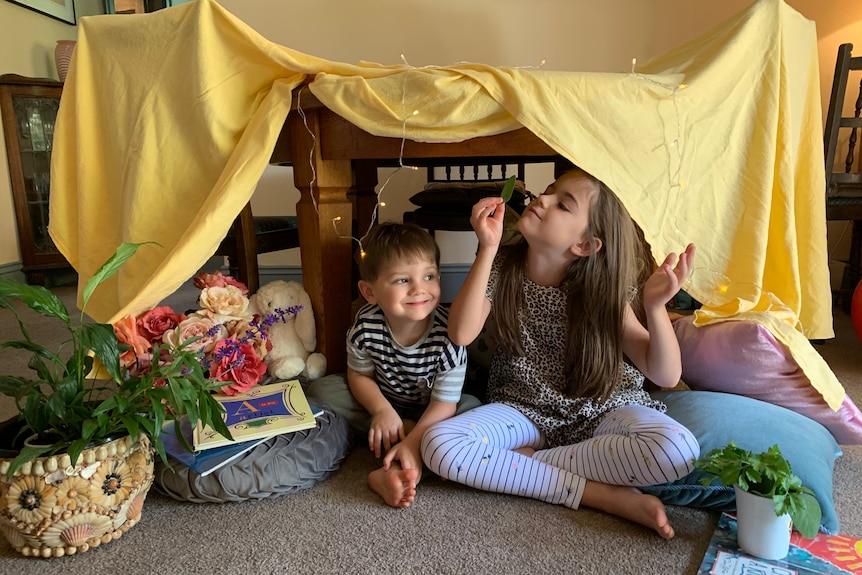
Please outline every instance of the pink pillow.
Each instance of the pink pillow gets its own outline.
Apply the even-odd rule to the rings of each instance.
[[[833,411],[809,381],[790,354],[765,327],[750,321],[729,321],[697,327],[693,323],[693,316],[684,316],[674,321],[673,326],[680,345],[683,367],[682,380],[693,390],[726,392],[749,397],[787,408],[817,421],[831,433],[840,445],[862,444],[862,413],[847,395],[839,410]]]

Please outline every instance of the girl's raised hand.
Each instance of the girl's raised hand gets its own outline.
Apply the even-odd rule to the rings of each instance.
[[[684,252],[678,255],[674,253],[669,254],[662,263],[648,279],[644,286],[643,300],[646,307],[655,306],[663,306],[680,290],[682,285],[689,276],[691,272],[695,251],[695,244],[689,244]],[[676,266],[673,265],[676,260]]]
[[[504,227],[505,203],[501,197],[488,197],[480,200],[473,206],[471,214],[470,222],[477,236],[480,246],[495,246],[499,244],[502,238]]]

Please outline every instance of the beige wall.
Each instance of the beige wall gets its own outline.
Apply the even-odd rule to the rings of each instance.
[[[630,70],[632,57],[643,62],[697,36],[751,4],[751,0],[531,0],[345,0],[221,0],[223,6],[269,40],[318,57],[354,63],[362,59],[386,64],[400,64],[402,54],[412,66],[444,65],[466,60],[501,66],[533,66],[545,59],[545,69],[616,72]],[[28,11],[8,2],[0,2],[0,71],[56,77],[51,56],[55,39],[74,37],[74,28]],[[817,23],[821,70],[821,89],[826,109],[838,43],[850,41],[862,48],[862,3],[857,0],[788,0],[788,4]],[[271,167],[266,170],[253,201],[256,212],[292,213],[298,194],[291,188],[291,169]],[[7,171],[5,164],[0,169],[0,265],[19,260]],[[382,219],[397,219],[410,205],[405,198],[422,185],[421,173],[402,171],[393,176],[381,198],[388,203],[382,211]],[[465,237],[441,237],[445,261],[469,261],[472,250]],[[548,182],[550,170],[539,168],[528,173],[529,188],[541,190]],[[263,266],[298,263],[295,253],[267,255],[262,260]],[[100,0],[87,0],[91,14],[100,11]],[[388,173],[381,172],[381,183]]]
[[[0,74],[12,73],[33,77],[45,77],[58,79],[54,58],[54,48],[58,39],[76,39],[77,27],[60,21],[4,0],[0,2]],[[16,224],[4,138],[0,135],[0,266],[21,261]],[[76,0],[76,14],[83,15],[103,13],[104,0]]]

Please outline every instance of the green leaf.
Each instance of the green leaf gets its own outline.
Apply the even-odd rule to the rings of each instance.
[[[804,538],[812,538],[816,536],[819,530],[822,514],[820,506],[818,502],[811,494],[805,493],[800,494],[801,501],[798,509],[790,514],[795,527]]]
[[[120,353],[118,343],[112,326],[107,324],[83,324],[79,331],[79,336],[83,345],[87,348],[91,350],[110,376],[117,381],[122,381],[119,358]]]
[[[19,399],[26,397],[39,390],[40,382],[27,379],[15,376],[0,375],[0,394]]]
[[[82,309],[86,308],[88,302],[92,294],[99,285],[114,275],[125,263],[129,259],[134,255],[139,247],[143,245],[150,244],[161,245],[156,242],[145,242],[141,243],[123,243],[118,246],[115,253],[98,269],[88,281],[83,291],[82,305]]]
[[[210,425],[216,431],[228,439],[233,440],[233,438],[225,423],[223,415],[225,411],[224,407],[209,393],[202,393],[200,400],[202,413],[206,409],[207,418],[202,418],[202,425]],[[190,416],[190,422],[193,424],[197,422]]]
[[[45,358],[62,365],[62,359],[52,352],[44,347],[33,342],[25,341],[9,341],[0,343],[0,349],[8,348],[25,350]]]
[[[45,287],[23,284],[4,278],[0,278],[0,298],[5,299],[11,298],[20,300],[33,310],[44,316],[60,319],[70,326],[70,320],[67,308],[58,297]]]
[[[7,479],[11,479],[14,474],[23,464],[32,460],[50,451],[53,446],[25,446],[12,461],[9,469],[7,473]]]
[[[516,180],[516,176],[510,176],[507,180],[503,188],[501,193],[501,197],[504,203],[508,203],[512,197],[514,191]]]
[[[68,449],[68,452],[73,466],[77,464],[80,455],[90,442],[90,438],[81,438],[71,443]]]

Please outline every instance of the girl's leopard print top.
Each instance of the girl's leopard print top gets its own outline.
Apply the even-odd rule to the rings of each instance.
[[[566,328],[566,294],[558,287],[540,286],[524,277],[524,291],[526,308],[519,311],[524,357],[511,357],[498,347],[492,358],[488,390],[488,400],[509,405],[517,409],[534,422],[544,433],[549,447],[579,443],[591,437],[602,415],[618,407],[633,404],[644,405],[665,412],[667,407],[662,403],[653,400],[643,388],[644,375],[626,362],[621,363],[622,385],[606,402],[564,395],[564,367]],[[498,253],[492,266],[486,295],[492,302],[501,260]]]

